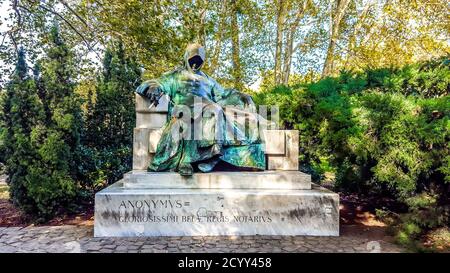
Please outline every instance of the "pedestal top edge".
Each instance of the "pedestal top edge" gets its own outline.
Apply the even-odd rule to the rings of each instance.
[[[264,195],[270,194],[283,195],[296,195],[300,194],[305,195],[338,196],[338,194],[332,191],[311,182],[312,189],[295,189],[297,190],[289,189],[175,189],[171,188],[163,189],[134,188],[125,188],[123,185],[123,180],[119,180],[119,181],[111,185],[96,193],[96,195],[125,195],[129,194],[131,195],[138,194],[136,195],[149,194],[179,195],[186,194],[248,194],[257,195],[259,194]]]
[[[216,171],[205,173],[198,172],[193,174],[193,176],[199,176],[222,175],[228,175],[232,176],[243,175],[278,175],[287,174],[291,175],[295,174],[299,175],[310,176],[309,174],[296,170],[266,170],[264,171]],[[144,170],[132,170],[124,174],[124,176],[131,175],[149,175],[170,176],[179,176],[178,172],[151,172]]]

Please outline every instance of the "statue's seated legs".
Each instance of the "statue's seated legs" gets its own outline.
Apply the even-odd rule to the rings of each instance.
[[[136,95],[136,127],[134,131],[133,156],[133,170],[147,170],[156,152],[156,149],[162,135],[163,130],[167,120],[168,110],[168,102],[166,97],[162,98],[160,104],[156,107],[148,109],[150,102],[140,95]],[[261,135],[266,157],[266,170],[298,170],[298,130],[267,130]],[[196,166],[201,171],[206,172],[211,171],[218,162],[217,158],[205,162],[201,162]],[[184,174],[189,174],[194,170],[194,166],[182,165],[181,172]]]

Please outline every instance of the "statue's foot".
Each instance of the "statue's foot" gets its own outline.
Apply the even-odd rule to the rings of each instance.
[[[198,164],[198,167],[200,171],[205,172],[211,172],[216,165],[219,161],[219,160],[220,159],[216,158],[214,159],[213,159],[208,162],[206,162]]]
[[[178,173],[183,176],[192,176],[193,174],[193,166],[192,168],[191,164],[181,164],[178,168]]]

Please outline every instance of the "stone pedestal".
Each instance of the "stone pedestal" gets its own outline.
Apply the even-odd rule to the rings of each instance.
[[[224,172],[196,173],[191,177],[182,177],[177,173],[148,173],[146,170],[154,155],[168,114],[168,99],[164,96],[157,107],[149,108],[151,102],[136,94],[136,126],[134,130],[133,153],[133,171],[126,174],[123,179],[96,194],[95,199],[95,214],[94,235],[99,237],[108,236],[198,236],[225,235],[302,235],[335,236],[339,235],[339,199],[337,194],[312,184],[310,176],[298,171],[299,134],[297,130],[266,130],[262,135],[267,161],[267,170],[263,172]]]
[[[224,235],[294,235],[339,236],[339,199],[337,194],[310,183],[310,176],[299,172],[273,172],[219,173],[197,174],[190,178],[183,178],[175,173],[150,173],[133,171],[125,175],[124,179],[97,193],[95,199],[95,222],[94,235],[98,237],[109,236],[201,236]]]

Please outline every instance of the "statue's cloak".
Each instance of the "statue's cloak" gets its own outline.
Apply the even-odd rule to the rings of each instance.
[[[184,65],[168,73],[157,79],[144,82],[136,92],[149,98],[155,94],[165,94],[170,98],[168,120],[164,128],[154,156],[149,166],[149,171],[177,171],[180,165],[190,164],[204,172],[211,171],[219,162],[223,161],[239,169],[264,170],[266,165],[263,146],[260,139],[259,126],[267,121],[256,113],[256,107],[251,97],[232,89],[224,89],[213,79],[198,69],[192,70],[189,60],[194,56],[199,56],[204,59],[204,53],[202,48],[193,46],[187,49],[184,58]]]

